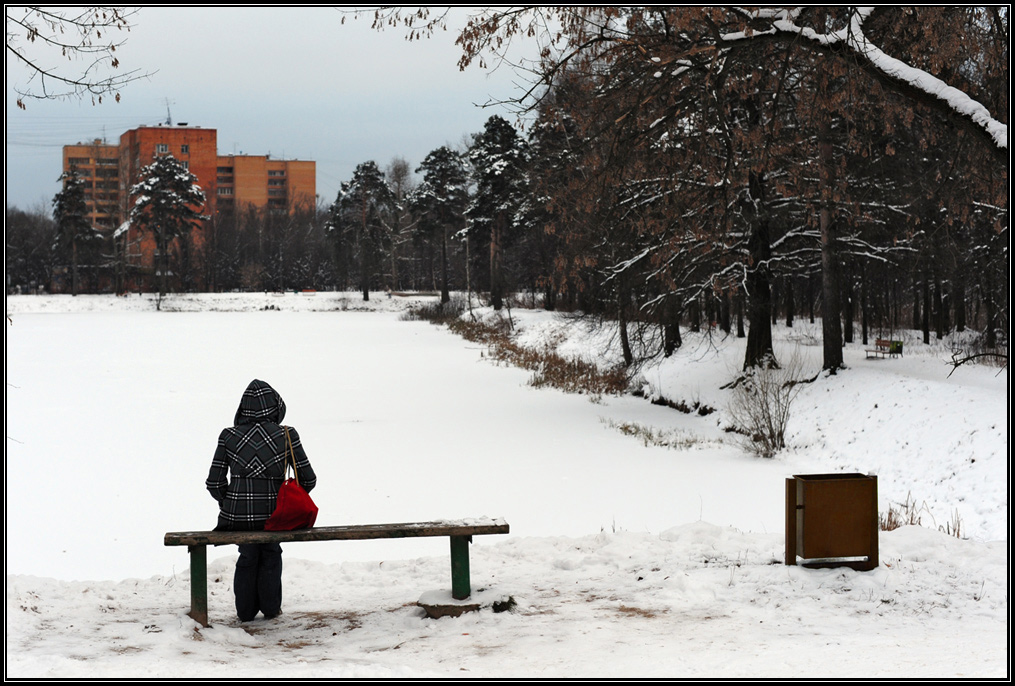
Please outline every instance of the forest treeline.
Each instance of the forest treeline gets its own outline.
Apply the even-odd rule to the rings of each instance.
[[[922,329],[925,343],[953,331],[976,330],[985,349],[1007,348],[1009,302],[1007,113],[1009,109],[1008,21],[1006,8],[936,7],[882,10],[862,24],[864,38],[985,107],[1004,129],[1004,144],[946,103],[925,101],[863,61],[783,36],[724,8],[583,8],[552,15],[572,50],[545,54],[531,67],[538,83],[515,123],[495,114],[467,145],[438,147],[419,163],[363,161],[330,204],[278,212],[252,209],[215,217],[205,224],[203,245],[174,267],[183,285],[200,281],[213,290],[355,289],[363,291],[433,290],[447,300],[451,291],[474,291],[497,309],[517,294],[548,309],[579,311],[617,323],[625,360],[633,363],[636,353],[670,355],[681,343],[681,331],[713,327],[748,338],[745,367],[773,362],[771,325],[801,317],[822,320],[825,369],[842,366],[842,343]],[[44,212],[7,209],[7,288],[43,286],[69,258],[58,227]],[[502,22],[472,22],[458,40],[469,59],[527,25],[507,25]],[[826,32],[860,30],[852,8],[813,8],[808,20]],[[81,264],[101,265],[111,252],[98,244],[78,253]],[[721,44],[715,36],[743,36]],[[632,334],[650,346],[632,346]]]

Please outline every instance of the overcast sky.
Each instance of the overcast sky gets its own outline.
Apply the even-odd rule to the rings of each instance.
[[[430,151],[442,145],[459,145],[467,135],[479,132],[490,115],[500,114],[515,123],[514,113],[501,106],[482,108],[477,105],[517,95],[521,77],[506,68],[489,73],[474,65],[462,73],[456,65],[460,53],[453,42],[466,14],[462,11],[450,21],[448,30],[423,41],[406,42],[402,29],[370,30],[370,16],[342,22],[343,11],[329,7],[143,7],[125,44],[118,52],[122,70],[139,69],[154,75],[123,87],[120,104],[108,99],[94,107],[90,101],[27,101],[28,111],[17,110],[13,85],[24,82],[28,73],[8,59],[6,89],[6,205],[27,209],[49,204],[59,188],[62,146],[101,137],[114,144],[122,133],[140,125],[156,125],[171,116],[172,122],[217,129],[218,152],[317,161],[317,192],[325,204],[335,200],[340,182],[350,179],[356,164],[373,159],[383,169],[396,155],[406,158],[414,170]]]

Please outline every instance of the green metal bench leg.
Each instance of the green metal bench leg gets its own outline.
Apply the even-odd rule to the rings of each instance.
[[[467,599],[471,594],[470,570],[469,565],[469,545],[471,541],[471,536],[450,536],[452,583],[452,597],[457,600]]]
[[[191,610],[188,615],[203,626],[208,628],[207,579],[207,547],[203,545],[188,546],[190,555],[191,589]]]

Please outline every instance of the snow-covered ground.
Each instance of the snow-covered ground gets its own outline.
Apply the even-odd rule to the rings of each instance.
[[[685,346],[664,363],[644,367],[638,382],[647,395],[715,407],[709,416],[689,415],[632,396],[593,398],[528,387],[529,372],[492,363],[484,349],[427,323],[399,319],[414,298],[321,293],[170,296],[159,313],[149,296],[13,296],[6,298],[6,674],[9,678],[350,677],[366,678],[599,677],[1010,677],[1008,587],[1008,373],[969,365],[949,375],[950,347],[907,336],[904,358],[867,360],[859,342],[845,349],[848,370],[807,385],[793,405],[787,450],[768,460],[749,455],[725,430],[726,384],[741,365],[743,340],[685,335]],[[473,587],[480,599],[515,598],[515,609],[431,620],[414,603],[423,593],[451,585],[446,539],[286,544],[283,616],[239,624],[232,610],[233,549],[209,550],[210,629],[190,621],[187,552],[161,545],[164,532],[212,528],[216,509],[203,484],[219,430],[230,422],[241,392],[252,378],[266,379],[280,391],[317,472],[321,525],[502,517],[512,525],[510,535],[475,537],[471,554]],[[793,474],[839,472],[877,473],[881,511],[908,500],[918,506],[922,524],[881,533],[878,570],[808,569],[783,565],[784,479]],[[548,312],[512,309],[518,339],[534,346],[553,338],[562,352],[603,363],[615,358],[610,336],[570,325]],[[779,358],[799,355],[812,375],[820,368],[820,327],[801,321],[775,330]],[[938,531],[958,524],[963,539]]]

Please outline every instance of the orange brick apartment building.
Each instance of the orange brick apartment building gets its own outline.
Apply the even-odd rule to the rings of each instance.
[[[272,159],[268,156],[234,155],[220,156],[217,151],[217,130],[181,125],[142,126],[122,134],[118,145],[105,144],[97,140],[89,144],[68,145],[63,147],[63,171],[69,171],[73,167],[86,181],[86,201],[92,225],[100,231],[114,236],[114,250],[122,288],[144,288],[150,286],[155,264],[155,240],[149,233],[130,226],[128,219],[134,199],[128,191],[141,180],[141,171],[158,156],[171,154],[196,176],[207,200],[202,213],[214,219],[222,213],[244,210],[248,206],[290,211],[302,205],[313,207],[316,202],[316,162],[310,161]],[[200,255],[204,231],[194,230],[189,243],[194,255]]]

